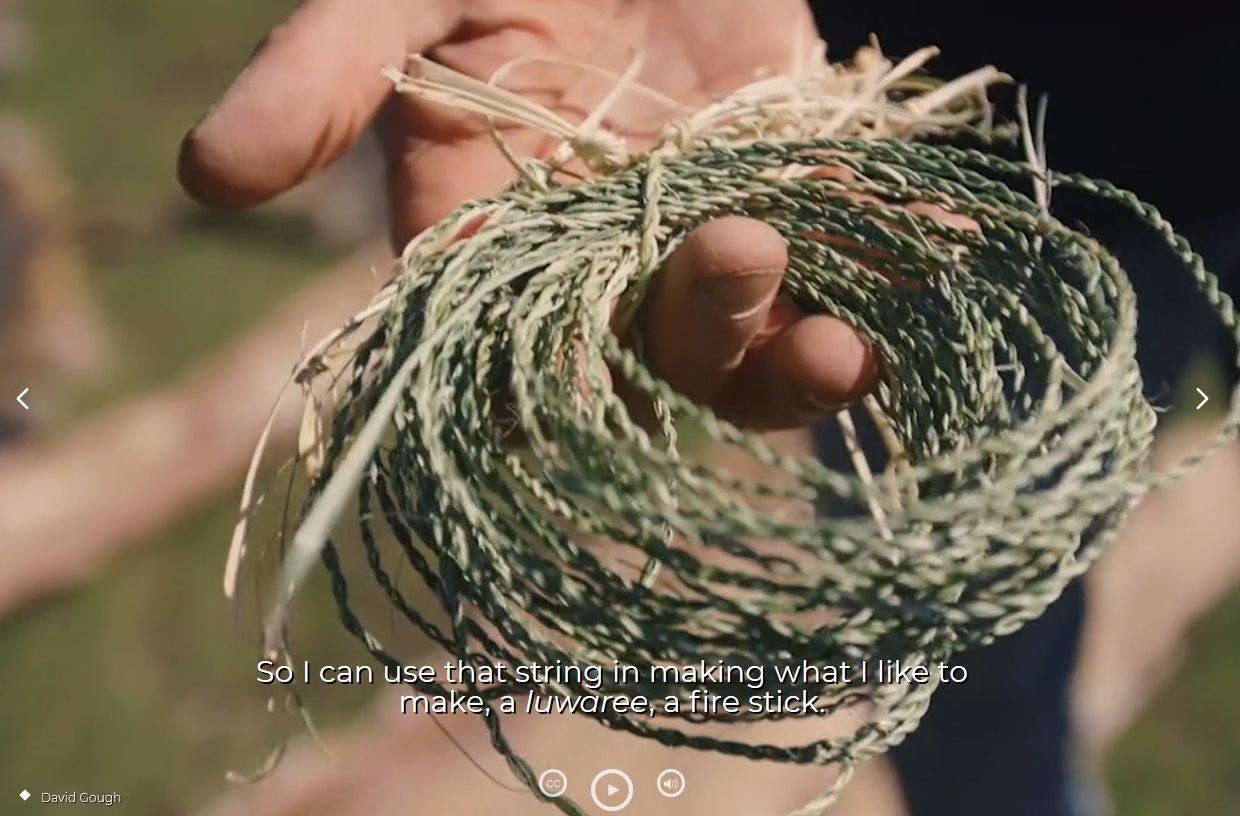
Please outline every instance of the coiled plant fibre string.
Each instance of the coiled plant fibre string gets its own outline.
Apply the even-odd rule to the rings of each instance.
[[[671,664],[837,665],[889,659],[928,666],[1014,630],[1041,614],[1103,552],[1137,499],[1184,474],[1234,436],[1240,421],[1236,398],[1216,439],[1168,473],[1150,469],[1156,410],[1145,400],[1135,354],[1137,303],[1127,276],[1103,245],[1053,218],[1049,190],[1071,187],[1123,206],[1167,242],[1234,334],[1234,308],[1192,249],[1151,206],[1103,181],[1045,171],[1035,150],[1024,163],[987,152],[924,144],[919,137],[986,126],[985,86],[1001,77],[990,69],[941,85],[916,74],[932,51],[895,65],[870,51],[843,68],[820,58],[795,75],[765,80],[673,123],[653,148],[636,152],[611,133],[571,124],[521,98],[422,60],[391,76],[400,90],[561,136],[565,147],[546,161],[516,160],[521,180],[494,199],[467,204],[410,244],[394,277],[367,309],[308,353],[294,376],[309,398],[301,455],[311,487],[282,569],[266,631],[269,654],[283,660],[288,602],[316,560],[327,566],[343,623],[384,665],[401,665],[351,605],[358,578],[347,578],[331,533],[353,501],[370,578],[404,619],[454,657],[474,664],[573,663],[604,666],[603,684],[464,685],[493,703],[485,725],[515,774],[539,797],[535,773],[508,743],[494,701],[516,693],[648,696],[658,715],[606,711],[592,715],[604,725],[661,742],[755,759],[840,767],[839,780],[798,813],[818,813],[829,804],[857,762],[883,751],[914,729],[938,683],[780,685],[776,691],[814,693],[853,727],[801,745],[762,743],[743,727],[703,730],[702,722],[738,724],[792,714],[705,715],[666,703],[721,684],[653,682],[645,668]],[[609,304],[620,299],[629,315],[660,264],[697,226],[729,214],[759,219],[779,230],[789,249],[785,291],[804,312],[837,315],[868,336],[883,363],[874,394],[839,414],[846,440],[855,443],[854,411],[870,416],[888,447],[892,464],[875,474],[854,444],[852,473],[786,453],[679,396],[611,333]],[[714,466],[688,438],[738,450],[784,478],[760,480]],[[643,427],[608,383],[620,375],[657,406],[657,427]],[[231,594],[255,497],[256,455],[228,569]],[[814,518],[768,509],[773,502],[855,508]],[[978,225],[966,231],[903,205],[930,203]],[[593,171],[585,182],[563,184],[556,170],[571,157]],[[643,668],[638,683],[609,681],[615,664]],[[501,416],[520,427],[525,449],[505,445]],[[582,812],[568,796],[547,800],[568,814]],[[446,695],[446,684],[428,681],[417,691]],[[380,542],[394,540],[401,564],[385,554]]]

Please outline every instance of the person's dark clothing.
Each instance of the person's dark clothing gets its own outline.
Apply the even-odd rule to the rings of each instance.
[[[1240,162],[1233,156],[1238,106],[1236,44],[1240,39],[1240,4],[1186,0],[1170,4],[1108,4],[1055,0],[1022,6],[952,0],[933,3],[899,2],[853,4],[816,0],[811,3],[832,59],[845,59],[873,33],[886,53],[897,57],[931,44],[943,52],[930,66],[934,74],[948,79],[984,65],[993,65],[1029,87],[1032,97],[1048,95],[1047,146],[1052,169],[1083,172],[1130,189],[1160,208],[1173,222],[1187,222],[1240,209]]]

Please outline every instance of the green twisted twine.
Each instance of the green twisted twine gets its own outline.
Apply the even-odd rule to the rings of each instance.
[[[686,699],[693,688],[650,682],[644,668],[669,662],[835,664],[890,658],[929,665],[1015,630],[1042,613],[1114,538],[1127,512],[1147,491],[1177,479],[1236,435],[1240,417],[1236,399],[1216,440],[1169,473],[1150,470],[1155,411],[1145,400],[1135,356],[1136,301],[1129,282],[1113,256],[1094,240],[1058,222],[1019,188],[1037,180],[1032,168],[981,152],[880,139],[709,146],[677,157],[645,155],[627,170],[567,188],[523,183],[491,201],[467,206],[411,246],[382,323],[359,347],[303,517],[308,529],[354,495],[371,579],[414,628],[457,658],[480,665],[565,662],[642,667],[642,683],[593,689],[567,684],[533,689],[546,695],[635,694]],[[896,454],[893,466],[872,478],[781,453],[677,395],[611,334],[606,303],[641,291],[660,264],[694,228],[727,214],[759,218],[781,232],[790,250],[786,290],[804,311],[839,315],[870,337],[884,362],[882,382],[865,404]],[[897,743],[916,726],[937,683],[921,685],[827,685],[808,689],[837,710],[859,711],[852,733],[791,747],[691,733],[688,722],[769,719],[774,715],[600,714],[602,724],[663,743],[771,761],[841,766],[841,780],[799,813],[820,813],[856,763]],[[1234,307],[1190,247],[1153,208],[1107,183],[1060,174],[1051,181],[1125,206],[1170,245],[1234,334]],[[762,483],[720,472],[673,439],[687,430],[783,471],[791,481]],[[385,665],[400,665],[356,614],[337,548],[327,541],[321,549],[343,623]],[[509,747],[494,700],[530,689],[467,687],[493,703],[486,721],[494,745],[537,796],[536,773]],[[642,428],[607,384],[608,369],[645,393],[660,407],[661,429]],[[895,204],[931,201],[978,223],[978,233],[953,230],[928,216],[858,201],[858,192]],[[755,508],[772,499],[855,509],[807,521]],[[844,168],[854,180],[773,177],[790,165]],[[436,610],[412,599],[392,575],[410,566]],[[502,440],[506,417],[521,428],[529,448],[515,452]],[[465,218],[489,216],[469,240],[451,242]],[[406,563],[391,563],[380,547],[394,537]],[[570,799],[547,799],[567,814],[582,813]],[[638,554],[632,570],[617,566],[621,553]],[[427,682],[417,691],[446,695],[445,685]],[[836,244],[810,232],[855,240]]]

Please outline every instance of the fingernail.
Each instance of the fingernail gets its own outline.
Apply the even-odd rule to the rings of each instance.
[[[803,394],[803,400],[808,409],[809,413],[825,416],[833,415],[844,409],[848,403],[840,402],[830,402],[819,398],[811,394]]]
[[[782,277],[782,269],[759,269],[715,277],[707,278],[701,282],[700,293],[703,298],[715,312],[733,322],[748,320],[767,310],[778,295],[778,286],[772,286],[772,278]]]

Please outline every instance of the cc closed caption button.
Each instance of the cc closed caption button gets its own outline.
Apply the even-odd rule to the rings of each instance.
[[[544,795],[550,798],[556,798],[561,796],[566,792],[567,786],[567,777],[563,772],[557,769],[547,769],[539,776],[538,783],[539,788]]]
[[[656,781],[656,785],[660,794],[668,798],[673,798],[677,797],[683,793],[686,785],[684,775],[679,770],[673,769],[666,769],[660,773]]]

